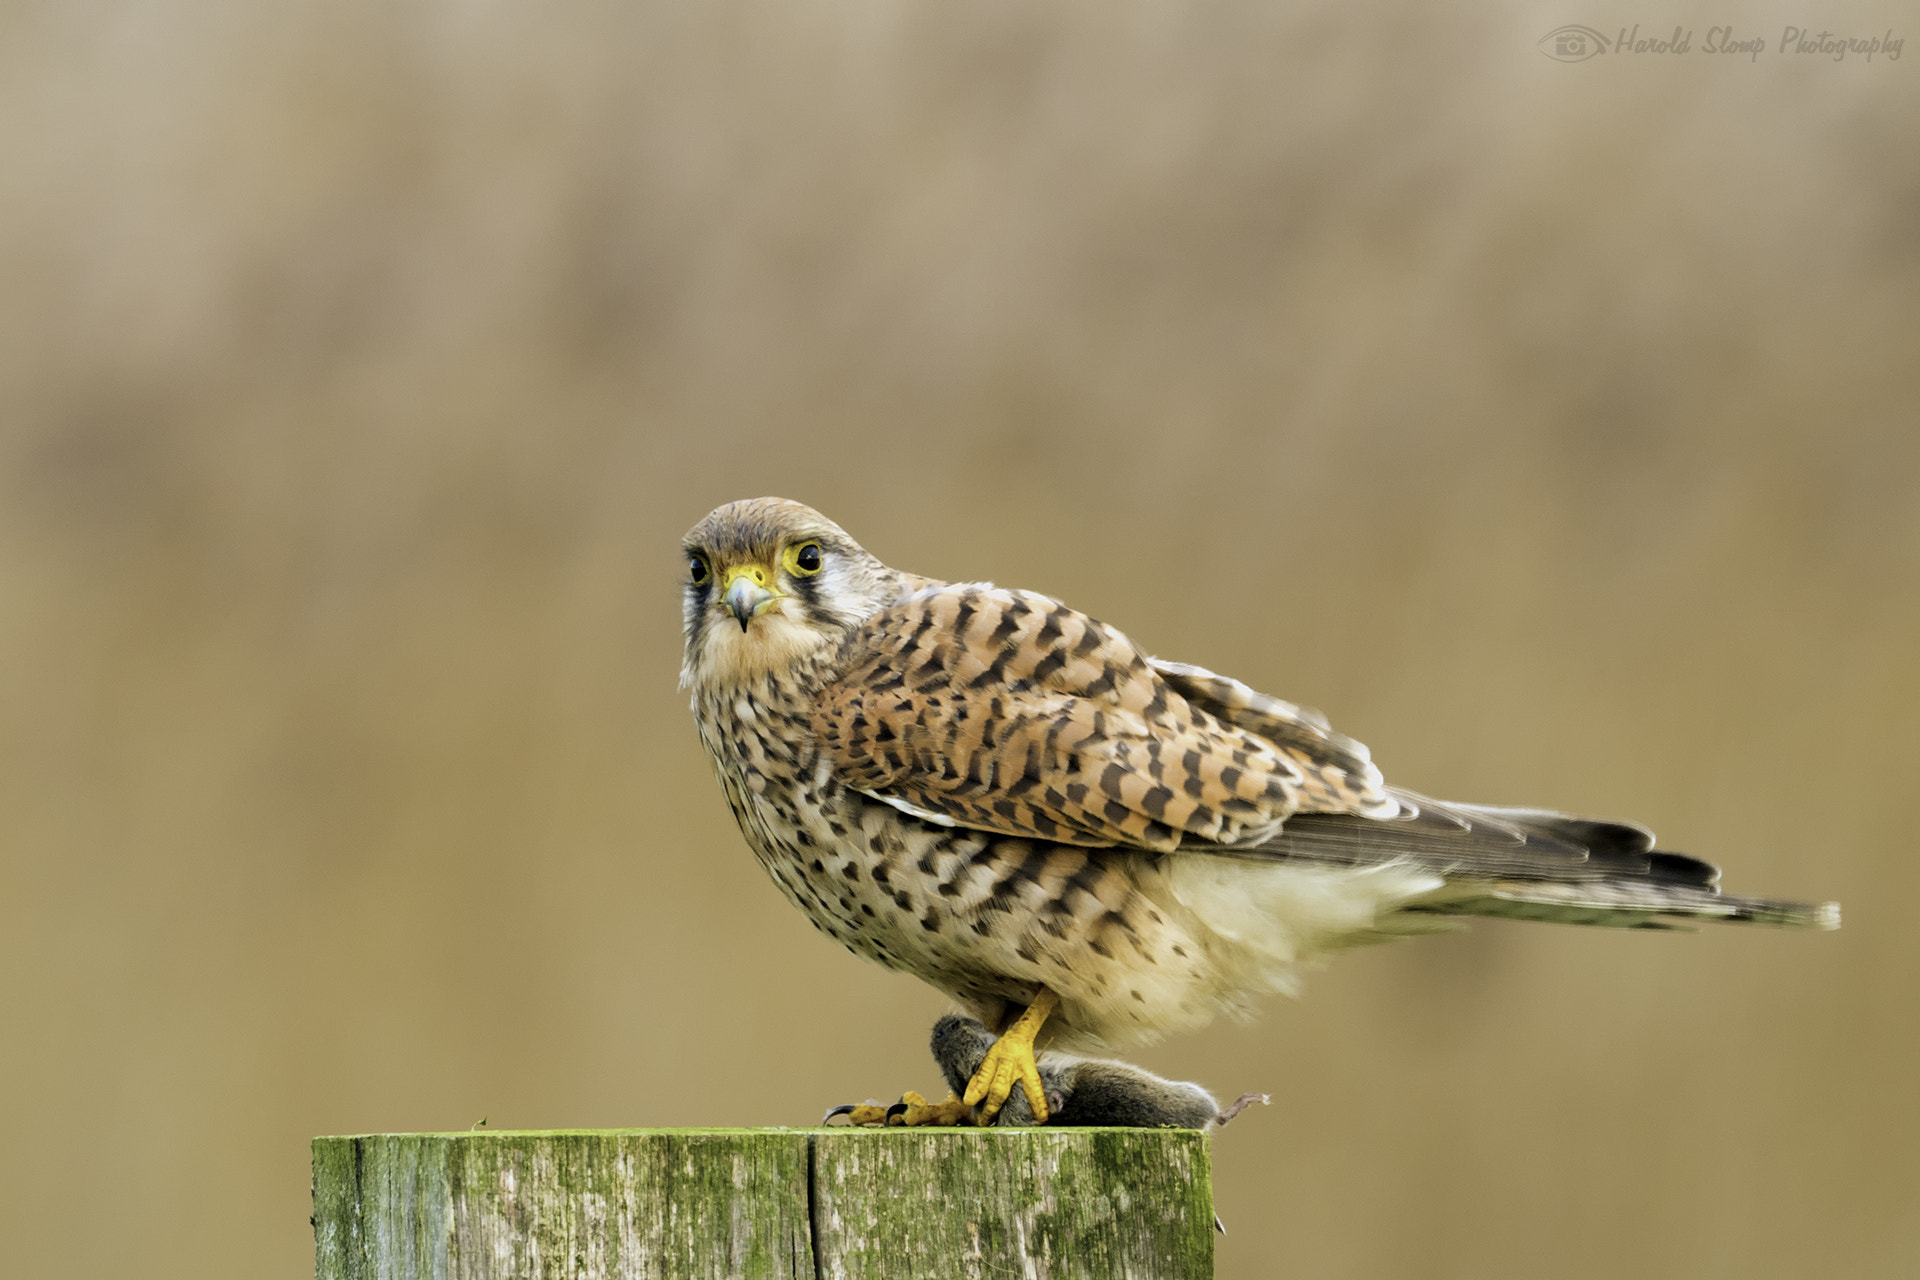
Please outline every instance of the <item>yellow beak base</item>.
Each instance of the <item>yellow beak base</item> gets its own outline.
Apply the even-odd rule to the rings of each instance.
[[[772,574],[765,566],[750,564],[729,568],[724,575],[722,600],[725,606],[738,622],[743,632],[760,610],[778,598],[778,593],[771,589]]]

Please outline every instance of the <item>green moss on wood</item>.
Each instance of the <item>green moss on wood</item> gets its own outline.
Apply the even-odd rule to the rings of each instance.
[[[1213,1275],[1213,1224],[1208,1140],[1198,1131],[929,1129],[841,1132],[817,1144],[815,1153],[816,1239],[823,1276],[1082,1277],[1154,1276],[1169,1280]]]
[[[314,1142],[316,1269],[319,1280],[389,1280],[450,1277],[742,1276],[772,1280],[810,1280],[814,1274],[808,1225],[806,1136],[776,1131],[573,1131],[526,1133],[504,1132],[439,1135],[381,1135],[319,1139]]]
[[[1206,1277],[1213,1273],[1209,1140],[1199,1132],[1130,1130],[765,1130],[711,1129],[454,1133],[320,1138],[313,1146],[316,1265],[318,1280],[392,1280],[455,1276],[589,1279],[614,1276],[883,1277],[889,1276]]]

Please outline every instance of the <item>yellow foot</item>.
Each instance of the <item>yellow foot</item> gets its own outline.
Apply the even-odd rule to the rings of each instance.
[[[969,1126],[973,1124],[973,1109],[951,1093],[946,1100],[932,1104],[916,1092],[910,1090],[904,1093],[900,1102],[887,1110],[888,1124],[913,1127],[928,1126]]]
[[[909,1090],[893,1105],[885,1106],[875,1103],[842,1105],[829,1111],[822,1121],[823,1126],[837,1116],[846,1115],[850,1125],[866,1127],[909,1126],[971,1126],[973,1122],[973,1109],[953,1096],[940,1103],[930,1103],[917,1092]]]
[[[822,1126],[828,1126],[835,1116],[847,1115],[850,1125],[866,1127],[881,1127],[887,1123],[886,1117],[889,1109],[883,1105],[875,1103],[864,1104],[844,1104],[831,1109],[823,1118],[821,1122]]]
[[[992,1046],[969,1082],[964,1095],[964,1103],[978,1107],[978,1123],[987,1124],[1000,1111],[1017,1081],[1021,1085],[1036,1124],[1045,1124],[1049,1114],[1034,1055],[1034,1040],[1041,1026],[1058,1003],[1057,996],[1043,988],[1032,1004]]]

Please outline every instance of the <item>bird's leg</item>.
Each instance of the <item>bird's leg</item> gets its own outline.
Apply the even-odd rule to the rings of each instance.
[[[1035,1124],[1046,1124],[1049,1113],[1034,1054],[1034,1041],[1042,1025],[1058,1003],[1058,996],[1042,987],[1033,1002],[993,1044],[971,1078],[963,1096],[965,1104],[978,1107],[978,1122],[984,1124],[992,1120],[1010,1095],[1016,1081],[1020,1084],[1033,1114]]]

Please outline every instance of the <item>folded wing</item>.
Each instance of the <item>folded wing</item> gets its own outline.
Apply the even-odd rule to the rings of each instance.
[[[817,698],[812,720],[837,773],[851,785],[910,813],[936,821],[1070,844],[1173,850],[1184,846],[1243,847],[1273,838],[1294,813],[1388,815],[1399,809],[1361,746],[1332,734],[1310,714],[1195,668],[1153,663],[1120,632],[1042,595],[975,585],[931,587],[870,618],[850,641],[842,676]],[[1187,695],[1214,698],[1201,706]]]

